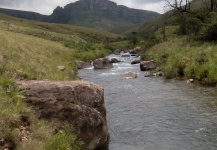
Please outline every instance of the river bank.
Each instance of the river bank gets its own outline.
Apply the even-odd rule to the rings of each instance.
[[[217,69],[216,65],[217,63],[216,54],[217,56],[216,48],[216,44],[211,43],[207,43],[191,42],[185,37],[181,37],[183,38],[172,39],[174,40],[169,40],[154,46],[147,51],[142,54],[143,59],[151,59],[156,60],[156,61],[164,73],[165,77],[170,79],[172,78],[195,79],[193,80],[199,81],[199,83],[203,85],[216,86],[217,84]]]

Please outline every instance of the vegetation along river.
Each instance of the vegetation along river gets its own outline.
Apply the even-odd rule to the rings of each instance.
[[[91,81],[99,84],[104,87],[105,93],[105,98],[107,110],[107,118],[109,126],[110,137],[109,150],[189,150],[217,150],[217,96],[214,88],[201,87],[193,84],[187,84],[186,81],[171,80],[167,80],[163,77],[144,77],[145,72],[140,72],[139,65],[132,65],[128,62],[116,63],[112,69],[100,70],[94,70],[90,68],[79,71],[79,76],[85,80]],[[122,74],[132,71],[138,73],[138,79],[126,79],[122,78]]]

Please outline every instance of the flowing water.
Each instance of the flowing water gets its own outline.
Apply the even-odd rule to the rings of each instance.
[[[109,128],[110,136],[109,150],[217,150],[217,95],[215,95],[215,89],[202,87],[191,84],[187,84],[186,81],[169,80],[165,80],[164,77],[144,77],[145,72],[140,72],[138,65],[132,65],[126,62],[122,62],[114,65],[115,68],[103,70],[94,70],[90,68],[79,71],[79,76],[84,79],[101,85],[105,91],[105,99],[107,110],[107,117]],[[138,73],[138,79],[123,79],[121,75],[130,71]]]

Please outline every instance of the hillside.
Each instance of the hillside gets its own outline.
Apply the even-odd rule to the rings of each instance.
[[[50,122],[39,119],[35,111],[33,110],[24,103],[24,96],[15,84],[15,80],[73,80],[77,78],[77,69],[75,65],[75,60],[80,59],[85,60],[89,60],[107,55],[110,51],[102,44],[106,41],[115,41],[118,37],[118,35],[105,32],[100,32],[87,28],[68,25],[52,24],[16,18],[2,14],[0,14],[0,64],[1,62],[0,71],[1,74],[0,79],[0,131],[0,149],[39,150],[50,150],[62,148],[62,149],[81,150],[81,143],[75,139],[78,136],[62,131],[58,134],[54,134],[54,131],[58,125],[55,121]],[[59,70],[57,66],[64,66],[66,70]]]
[[[162,27],[165,25],[169,25],[170,24],[172,19],[173,19],[173,14],[174,10],[170,10],[164,14],[161,15],[148,21],[141,24],[139,24],[135,26],[129,30],[125,32],[125,34],[129,34],[131,32],[137,32],[142,34],[146,33],[150,33],[153,32]],[[201,8],[204,1],[205,0],[194,0],[192,1],[191,2],[191,9],[199,9]]]
[[[33,68],[28,66],[24,66],[29,64],[25,64],[26,61],[32,57],[32,60],[38,61],[42,58],[46,59],[46,57],[40,56],[36,57],[35,53],[39,54],[39,48],[46,54],[45,52],[50,49],[49,55],[51,55],[55,57],[59,57],[60,53],[63,54],[60,59],[69,60],[66,62],[72,62],[75,60],[75,56],[79,58],[79,53],[89,53],[92,55],[90,51],[94,52],[98,51],[99,55],[103,54],[106,51],[103,44],[116,41],[119,37],[118,35],[102,31],[99,31],[83,27],[69,25],[46,23],[16,18],[12,17],[2,14],[0,14],[0,24],[2,41],[3,40],[1,44],[2,56],[5,52],[8,55],[6,49],[14,50],[14,54],[15,52],[17,56],[13,58],[15,59],[8,62],[13,63],[11,66],[21,65],[18,68],[22,67],[27,69]],[[41,73],[36,73],[37,78],[47,78],[45,73],[47,69],[44,65],[40,65],[40,63],[30,61],[34,64],[38,64],[40,67],[44,66],[44,72],[42,68],[40,69]],[[23,59],[23,64],[15,64],[18,54],[19,55],[23,55],[18,57]],[[48,64],[43,59],[42,63]],[[54,66],[49,69],[57,69]],[[44,74],[44,77],[38,75],[40,74]],[[27,53],[31,57],[26,57]],[[38,67],[33,67],[36,71]],[[27,72],[33,72],[29,70],[23,72]],[[74,74],[70,77],[75,78]],[[93,55],[91,59],[95,59]],[[52,77],[48,77],[52,79],[56,79]],[[30,52],[25,52],[26,49]],[[5,56],[6,59],[10,56]],[[10,42],[12,43],[7,43],[6,41]],[[44,46],[44,50],[41,46]],[[71,55],[71,58],[67,57]],[[59,60],[55,58],[54,58],[54,60]],[[72,70],[76,71],[75,68]],[[95,57],[98,57],[97,54]],[[76,74],[76,72],[72,73]],[[22,52],[20,51],[25,50]],[[58,76],[61,77],[62,75]]]
[[[38,13],[25,11],[18,10],[14,10],[10,9],[0,8],[0,13],[6,14],[12,16],[19,18],[21,18],[26,19],[39,21],[46,17],[46,15],[42,15]]]
[[[42,38],[49,39],[53,41],[59,41],[59,42],[63,41],[67,41],[79,39],[83,38],[82,39],[96,42],[113,41],[117,38],[118,38],[118,35],[103,31],[100,31],[88,28],[70,25],[56,24],[39,22],[37,21],[30,21],[28,20],[11,17],[3,14],[0,14],[0,19],[3,20],[7,29],[8,30],[29,35],[33,35]]]
[[[48,142],[52,142],[56,138],[60,138],[57,136],[53,136],[53,127],[51,123],[40,120],[35,116],[35,112],[28,107],[26,105],[23,101],[23,97],[21,93],[17,90],[14,79],[50,79],[67,80],[75,78],[75,74],[74,63],[70,64],[69,65],[68,61],[73,62],[73,58],[68,58],[68,55],[72,55],[73,51],[69,49],[64,47],[61,43],[50,41],[29,35],[27,35],[20,33],[15,33],[11,31],[7,31],[7,26],[0,16],[0,59],[1,65],[0,69],[1,73],[0,82],[0,94],[1,98],[0,103],[1,103],[0,120],[0,134],[1,142],[0,149],[4,149],[3,146],[7,146],[11,149],[29,150],[36,149],[44,149]],[[57,68],[58,65],[65,65],[68,71],[66,72],[59,71]],[[27,119],[22,122],[22,117]],[[73,134],[74,140],[75,138]]]
[[[5,9],[0,9],[0,13],[3,13],[21,18],[24,18],[34,20],[38,20],[46,22],[58,23],[65,24],[70,24],[94,28],[116,33],[121,33],[127,30],[133,26],[139,23],[145,22],[160,15],[160,14],[151,11],[132,9],[125,6],[121,6],[111,1],[107,0],[80,0],[74,3],[71,3],[62,8],[58,6],[53,12],[50,16],[46,16],[35,13],[20,11],[11,10]]]
[[[140,36],[138,45],[142,45],[142,47],[147,50],[143,54],[143,59],[148,60],[156,60],[158,66],[164,73],[165,77],[171,79],[171,78],[186,79],[186,80],[190,79],[196,83],[199,83],[205,85],[217,86],[217,77],[216,58],[217,54],[216,50],[217,44],[216,45],[217,37],[216,29],[217,23],[216,21],[217,17],[217,6],[212,10],[209,4],[205,8],[205,4],[200,1],[192,1],[191,5],[192,7],[191,11],[191,15],[187,12],[182,12],[183,14],[181,16],[173,10],[164,15],[154,19],[131,31],[137,31],[139,35],[150,35],[145,37]],[[169,23],[169,21],[172,17],[173,21]],[[168,20],[167,24],[163,23]],[[150,33],[150,28],[152,30]],[[165,16],[169,16],[168,18]]]

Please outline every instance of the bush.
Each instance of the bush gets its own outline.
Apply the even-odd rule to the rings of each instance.
[[[165,66],[163,67],[162,67],[164,71],[165,76],[168,78],[180,77],[184,76],[184,73],[185,63],[182,59],[181,57],[170,57],[167,62]]]
[[[159,43],[161,41],[154,35],[156,34],[151,33],[143,35],[143,37],[141,37],[142,43],[143,48],[148,49],[155,45]]]
[[[217,41],[217,22],[213,22],[213,23],[208,24],[205,26],[203,28],[200,32],[199,37],[200,40],[213,41]]]
[[[75,49],[79,51],[86,51],[95,50],[96,48],[95,49],[95,44],[94,43],[82,41],[78,42],[70,41],[72,42],[65,42],[64,46],[66,47]]]
[[[212,12],[214,13],[211,13],[209,17],[206,18],[206,22],[205,22],[203,27],[202,28],[199,33],[199,38],[198,38],[199,40],[212,41],[216,41],[217,39],[217,14],[216,12]]]
[[[183,15],[182,17],[178,17],[176,21],[178,22],[179,27],[176,32],[179,35],[187,35],[196,34],[200,31],[202,27],[202,23],[201,20],[200,20],[196,18],[191,16],[187,16]]]
[[[137,32],[131,32],[128,36],[127,38],[129,42],[129,45],[134,47],[138,42]]]

